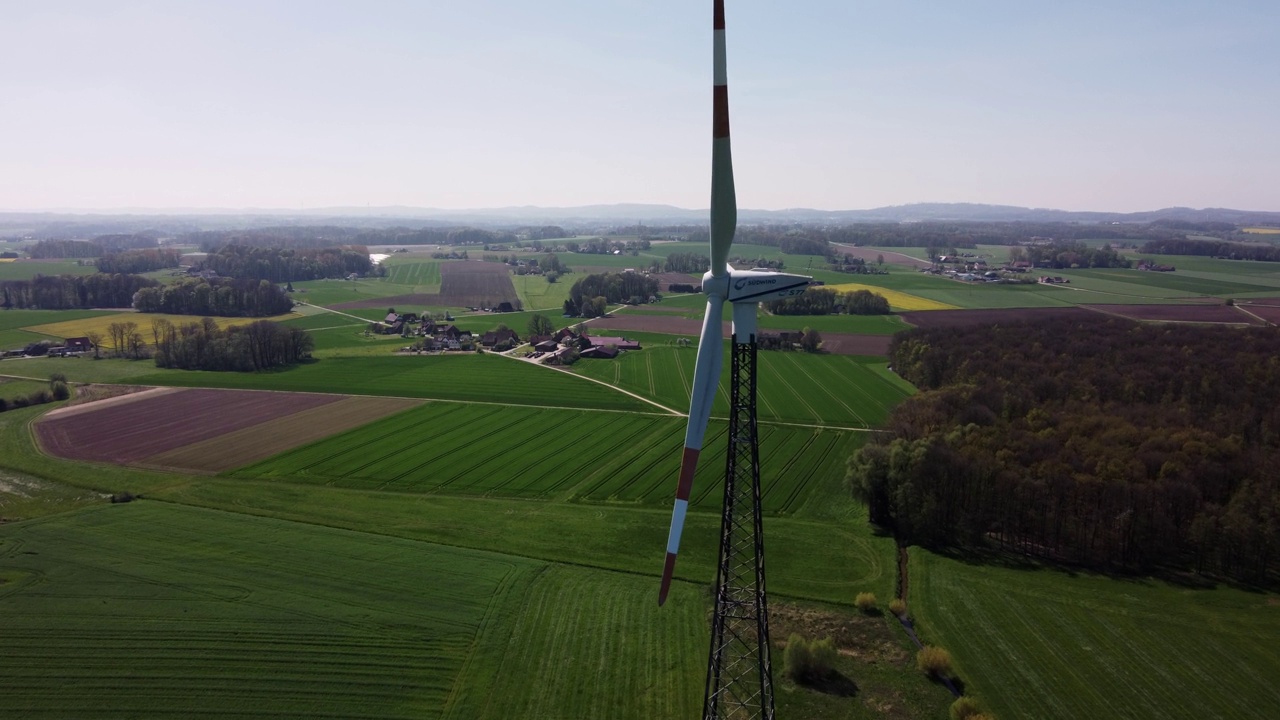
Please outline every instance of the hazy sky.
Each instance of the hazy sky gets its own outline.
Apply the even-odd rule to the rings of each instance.
[[[711,7],[705,0],[418,0],[410,2],[236,2],[0,0],[0,209],[159,207],[301,207],[406,205],[447,208],[639,202],[706,208],[709,189],[711,118]],[[1178,205],[1280,210],[1280,1],[1034,2],[801,0],[729,0],[727,9],[731,117],[739,203],[741,207],[855,209],[915,202],[982,202],[1071,209],[1131,211]]]

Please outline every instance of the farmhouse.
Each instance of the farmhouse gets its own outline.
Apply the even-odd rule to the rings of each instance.
[[[519,343],[518,335],[512,329],[503,329],[484,333],[481,338],[481,345],[486,348],[497,350],[507,350]]]
[[[619,353],[619,349],[615,347],[596,345],[580,352],[580,358],[605,359],[613,359],[617,357]]]
[[[613,347],[620,351],[631,350],[641,350],[641,345],[636,341],[630,340],[620,337],[597,337],[593,338],[585,334],[581,338],[585,348],[600,347]]]
[[[68,352],[86,352],[91,351],[93,346],[88,337],[75,337],[73,338],[67,338],[64,343],[64,346]]]

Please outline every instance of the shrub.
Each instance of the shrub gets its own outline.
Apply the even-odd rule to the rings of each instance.
[[[67,378],[64,373],[58,372],[54,372],[49,377],[49,383],[52,388],[54,383],[58,382],[67,383]]]
[[[28,404],[33,405],[49,403],[53,401],[53,396],[49,390],[42,389],[31,393],[28,397]]]
[[[815,679],[821,679],[827,677],[834,671],[838,652],[833,640],[829,637],[819,641],[815,641],[810,645],[811,659],[811,676]]]
[[[926,646],[917,652],[916,660],[918,669],[933,677],[940,677],[949,674],[951,667],[951,658],[949,652],[945,649],[933,646]]]
[[[789,678],[798,683],[803,682],[809,675],[812,664],[812,653],[808,641],[800,635],[793,633],[789,637],[784,656],[785,673]]]
[[[4,398],[0,398],[0,412],[5,412],[8,408],[8,400]]]
[[[54,399],[59,401],[66,400],[70,397],[70,389],[65,381],[54,381],[51,383],[52,391],[52,395]]]
[[[967,696],[961,696],[952,703],[949,710],[949,715],[951,720],[972,720],[980,715],[979,705],[975,699]]]
[[[811,642],[799,634],[793,634],[789,637],[784,656],[785,674],[797,684],[810,683],[827,677],[833,672],[838,652],[831,638]]]
[[[855,600],[855,604],[858,609],[865,613],[870,613],[876,609],[877,598],[874,593],[867,592],[857,593]]]
[[[895,615],[899,617],[905,617],[907,606],[904,600],[900,598],[896,598],[890,602],[889,607],[890,611]]]

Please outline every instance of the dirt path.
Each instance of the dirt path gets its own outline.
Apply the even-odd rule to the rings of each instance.
[[[909,583],[909,556],[906,546],[899,544],[897,548],[897,596],[905,601],[908,601]],[[917,648],[923,648],[924,644],[915,632],[913,622],[908,614],[896,617]],[[949,677],[941,676],[940,680],[948,689],[954,697],[960,697],[962,693],[956,686]]]

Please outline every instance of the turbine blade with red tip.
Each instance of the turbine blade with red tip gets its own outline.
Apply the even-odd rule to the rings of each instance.
[[[723,346],[722,309],[724,300],[712,294],[708,299],[694,373],[689,416],[676,497],[669,534],[666,557],[660,589],[659,605],[665,603],[672,578],[699,453],[701,449],[721,373]]]
[[[730,131],[728,101],[724,11],[724,0],[714,0],[713,11],[714,44],[713,55],[713,124],[712,179],[710,221],[710,271],[714,277],[722,277],[729,272],[727,260],[736,229],[737,208],[730,145]]]

